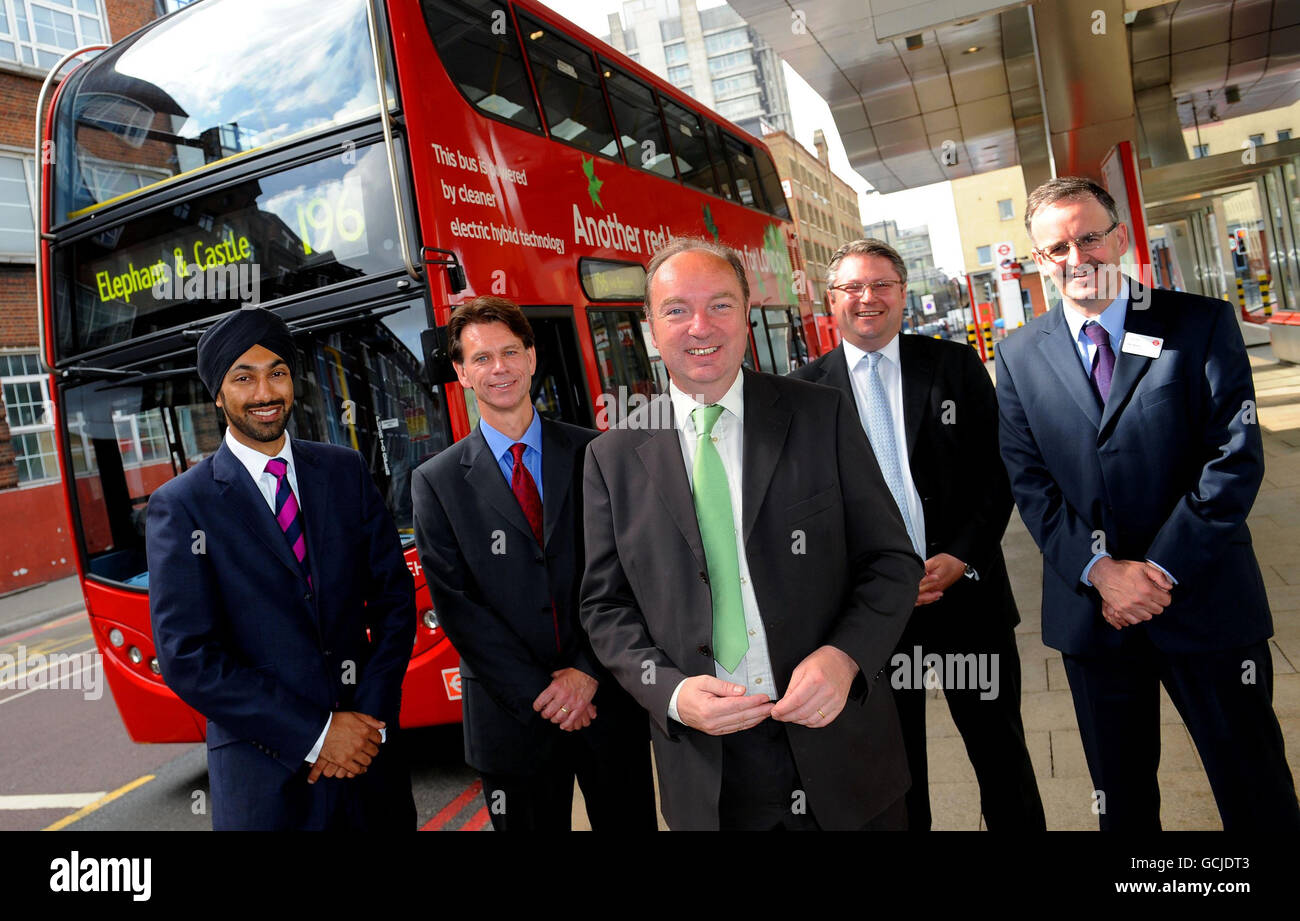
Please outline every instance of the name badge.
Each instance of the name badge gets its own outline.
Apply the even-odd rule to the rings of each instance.
[[[1160,355],[1163,345],[1163,339],[1143,335],[1139,335],[1132,332],[1126,332],[1121,345],[1121,351],[1146,357],[1155,358]]]

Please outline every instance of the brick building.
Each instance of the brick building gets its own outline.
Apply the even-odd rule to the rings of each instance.
[[[0,594],[71,574],[75,568],[53,430],[53,409],[47,378],[40,373],[37,351],[33,206],[37,160],[33,146],[36,99],[48,70],[67,52],[81,46],[118,41],[154,19],[187,4],[185,0],[0,0],[0,391]]]

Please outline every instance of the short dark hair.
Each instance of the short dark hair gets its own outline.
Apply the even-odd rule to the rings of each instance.
[[[1103,186],[1086,177],[1068,176],[1051,179],[1037,187],[1028,196],[1024,218],[1026,231],[1033,243],[1031,227],[1032,218],[1038,209],[1066,199],[1075,199],[1091,196],[1104,207],[1113,222],[1119,222],[1119,216],[1114,199]]]
[[[699,237],[679,236],[673,238],[670,242],[655,252],[648,265],[645,282],[645,314],[648,319],[650,315],[650,290],[655,275],[659,269],[668,259],[685,252],[700,251],[709,253],[727,262],[735,273],[740,286],[745,307],[748,308],[750,291],[744,265],[738,253],[727,245]]]
[[[461,338],[464,328],[473,324],[502,323],[521,340],[525,348],[532,348],[536,341],[530,324],[523,312],[514,302],[499,296],[481,295],[453,310],[447,329],[449,355],[453,363],[463,364],[464,359]]]
[[[906,285],[908,277],[905,264],[896,250],[883,241],[871,238],[852,241],[842,246],[832,255],[828,263],[828,287],[835,284],[838,269],[843,260],[850,255],[883,257],[890,261],[904,286]]]

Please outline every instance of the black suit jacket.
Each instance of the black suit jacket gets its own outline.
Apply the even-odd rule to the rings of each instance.
[[[942,626],[945,638],[955,642],[987,632],[990,626],[1013,627],[1020,621],[1000,546],[1013,504],[1008,477],[998,452],[996,395],[993,384],[974,350],[966,345],[914,335],[899,336],[904,425],[909,466],[924,512],[927,557],[947,552],[977,570],[979,581],[962,577],[936,603],[918,608],[914,616]],[[834,387],[856,401],[842,345],[789,376]]]
[[[533,710],[533,701],[550,684],[552,671],[572,666],[596,678],[601,684],[596,696],[597,719],[579,734],[596,744],[631,715],[643,734],[645,720],[599,665],[578,622],[578,591],[582,562],[581,455],[595,431],[543,419],[542,424],[542,476],[544,549],[539,545],[480,428],[417,468],[411,482],[417,547],[440,624],[460,654],[466,761],[478,770],[491,773],[528,774],[540,769],[564,733]]]
[[[163,677],[177,695],[206,717],[215,828],[315,828],[337,813],[338,797],[359,799],[357,812],[375,819],[371,827],[385,827],[386,801],[399,811],[410,804],[409,774],[390,765],[385,748],[366,773],[350,781],[324,778],[308,786],[305,759],[333,710],[357,710],[387,722],[390,735],[398,726],[402,684],[415,635],[414,587],[394,523],[361,456],[352,449],[295,439],[291,442],[313,591],[265,500],[243,465],[224,443],[216,453],[158,489],[149,499],[146,537],[151,621]]]
[[[910,781],[889,680],[879,681],[912,609],[922,570],[850,402],[826,388],[745,370],[742,495],[744,543],[777,684],[784,690],[796,665],[822,644],[834,645],[852,657],[862,673],[843,712],[825,729],[788,725],[788,737],[811,812],[823,828],[859,828],[903,795]],[[717,828],[722,769],[722,740],[669,720],[668,703],[679,682],[689,676],[712,674],[712,606],[704,554],[670,398],[664,394],[589,444],[584,479],[587,567],[582,586],[582,619],[596,652],[624,688],[650,713],[663,814],[672,828]]]
[[[1202,652],[1244,646],[1272,635],[1272,622],[1246,519],[1264,475],[1264,460],[1250,366],[1233,308],[1224,301],[1140,286],[1130,278],[1131,299],[1124,319],[1126,332],[1162,343],[1157,357],[1118,353],[1109,398],[1103,410],[1094,394],[1060,306],[1013,334],[996,350],[1001,449],[1021,516],[1043,553],[1043,641],[1070,654],[1095,654],[1117,645],[1122,637],[1100,617],[1100,594],[1080,581],[1082,571],[1101,546],[1117,559],[1153,559],[1177,579],[1170,606],[1150,621],[1124,629],[1145,631],[1156,646],[1170,652]]]

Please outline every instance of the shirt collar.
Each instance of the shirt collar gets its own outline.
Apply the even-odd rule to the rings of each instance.
[[[225,441],[226,445],[232,453],[249,472],[256,481],[266,470],[266,464],[272,457],[243,444],[234,438],[228,425],[225,435]],[[284,433],[285,441],[283,447],[275,456],[284,459],[290,472],[295,470],[291,445],[291,439],[287,429]]]
[[[870,353],[859,348],[846,338],[842,339],[846,361],[851,375],[864,356]],[[896,334],[885,346],[878,350],[882,357],[896,366],[900,366],[900,349],[899,342],[900,334]]]
[[[686,425],[691,424],[690,432],[695,432],[691,414],[696,408],[709,404],[702,404],[681,390],[670,379],[669,392],[674,411],[675,424],[679,429],[686,430]],[[738,370],[732,385],[717,403],[743,423],[744,408],[743,385],[744,376],[743,371]]]
[[[1066,321],[1075,340],[1080,341],[1082,328],[1089,320],[1094,319],[1104,328],[1113,343],[1119,340],[1123,335],[1127,304],[1129,297],[1129,283],[1126,276],[1121,275],[1121,285],[1119,294],[1103,311],[1097,318],[1089,318],[1067,303],[1062,302]]]
[[[541,454],[542,445],[540,415],[534,408],[531,422],[522,437],[516,440],[512,440],[489,424],[485,419],[480,418],[480,429],[488,444],[493,456],[499,460],[509,454],[511,446],[518,441]]]

